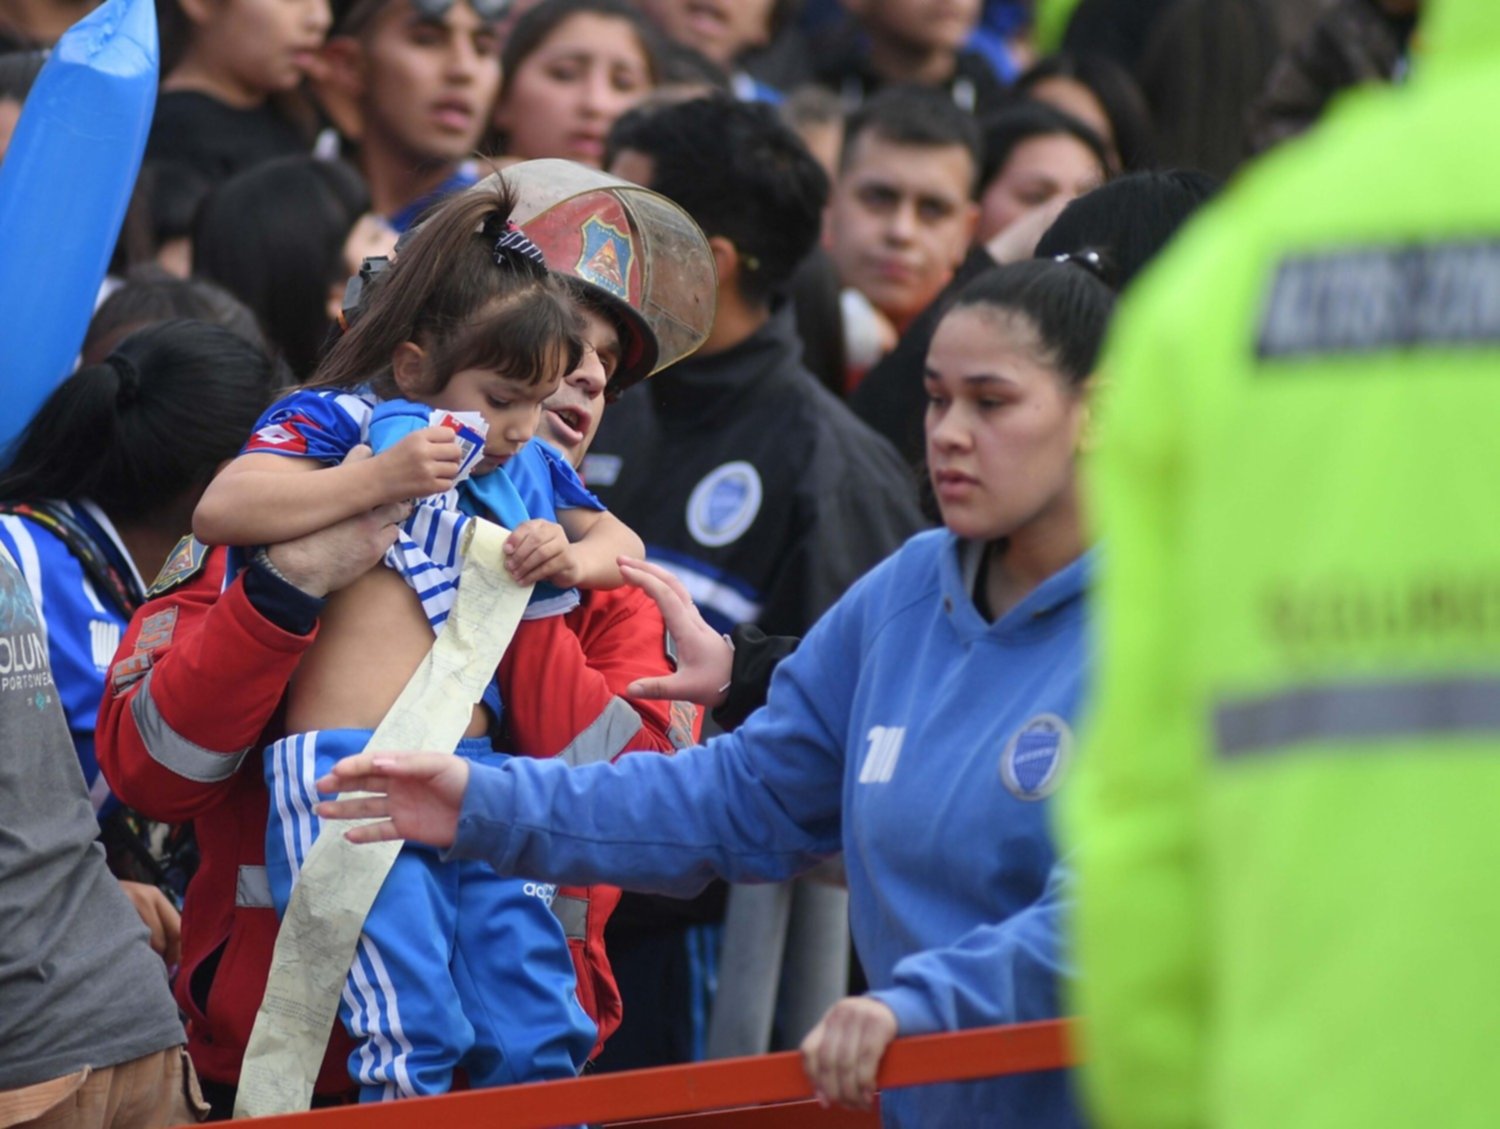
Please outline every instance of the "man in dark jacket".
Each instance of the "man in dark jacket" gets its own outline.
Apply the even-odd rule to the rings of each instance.
[[[582,471],[592,490],[645,540],[649,557],[672,569],[719,631],[749,622],[775,634],[800,635],[850,584],[922,526],[912,475],[891,446],[859,421],[805,369],[788,310],[775,303],[780,291],[817,239],[828,180],[804,146],[768,109],[714,98],[633,113],[620,120],[611,138],[612,171],[662,193],[680,204],[708,235],[718,271],[717,319],[710,337],[694,356],[625,396],[608,416]],[[845,989],[842,956],[847,947],[842,890],[813,886],[798,894],[822,923],[817,939],[788,954],[793,966],[803,954],[817,953],[822,967],[788,972],[807,989],[782,1002],[783,1040],[796,1041]],[[724,981],[735,985],[735,1002],[718,1009],[758,1029],[741,1040],[712,1039],[714,1054],[765,1050],[782,944],[779,935],[746,946],[732,929],[725,938]],[[647,1065],[692,1056],[701,1050],[685,998],[677,1022],[632,1038],[630,1017],[663,1012],[658,1001],[632,1010],[630,975],[614,932],[609,937],[628,1017],[611,1048],[616,1066]],[[643,961],[653,963],[661,979],[691,986],[696,977],[683,956],[692,934],[662,926],[661,900],[650,914],[624,906],[611,929],[634,929]],[[784,920],[790,891],[780,891],[781,904],[745,914],[756,921]],[[737,969],[741,947],[748,949],[756,968]]]

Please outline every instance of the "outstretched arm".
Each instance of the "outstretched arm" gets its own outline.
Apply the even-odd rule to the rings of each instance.
[[[315,460],[255,451],[234,459],[209,485],[193,514],[193,534],[206,544],[253,545],[281,543],[310,534],[380,506],[443,492],[452,487],[462,455],[451,430],[433,426],[411,434],[390,449],[371,458],[326,468]]]
[[[737,731],[671,757],[623,757],[611,764],[596,763],[574,768],[560,762],[513,758],[498,766],[476,766],[440,796],[440,822],[421,828],[420,838],[451,845],[457,856],[487,860],[501,873],[519,873],[566,883],[610,882],[633,889],[683,896],[698,892],[715,874],[736,881],[779,881],[836,852],[840,846],[844,746],[863,645],[864,617],[857,599],[825,616],[776,677],[769,703]],[[356,757],[340,763],[323,790],[382,792],[389,776],[404,789],[408,779],[419,775],[426,790],[441,766],[426,756],[409,760]],[[374,818],[385,822],[356,829],[357,840],[400,836],[403,799],[393,787],[386,794],[321,804],[318,811],[328,818]]]

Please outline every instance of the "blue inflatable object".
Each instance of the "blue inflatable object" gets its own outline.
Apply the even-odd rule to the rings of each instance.
[[[0,377],[0,452],[25,428],[49,394],[71,372],[114,249],[140,165],[154,109],[159,67],[154,0],[108,0],[62,36],[32,87],[0,170]]]

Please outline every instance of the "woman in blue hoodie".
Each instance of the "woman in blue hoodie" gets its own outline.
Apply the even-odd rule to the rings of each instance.
[[[994,270],[964,289],[934,335],[925,374],[927,462],[945,528],[918,535],[849,590],[775,673],[767,704],[734,732],[672,758],[633,758],[582,768],[518,757],[493,770],[443,756],[366,754],[342,762],[320,788],[381,795],[320,805],[326,817],[384,817],[348,833],[356,841],[414,837],[512,873],[689,896],[717,875],[733,881],[781,881],[842,850],[847,868],[854,940],[873,990],[835,1005],[803,1046],[810,1075],[824,1098],[867,1107],[880,1055],[893,1037],[1057,1016],[1063,877],[1048,827],[1049,798],[1065,780],[1088,663],[1083,609],[1090,564],[1079,512],[1075,455],[1087,428],[1090,378],[1114,297],[1089,262],[1030,261]],[[886,1125],[1079,1125],[1065,1074],[1053,1072],[888,1092],[881,1102]]]

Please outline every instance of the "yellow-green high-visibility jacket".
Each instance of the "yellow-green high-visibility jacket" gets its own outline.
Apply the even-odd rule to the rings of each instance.
[[[1315,132],[1255,165],[1178,242],[1123,301],[1105,356],[1100,450],[1089,469],[1090,505],[1104,551],[1096,592],[1100,681],[1064,823],[1080,876],[1076,934],[1086,1087],[1102,1129],[1495,1129],[1500,1126],[1500,1],[1429,0],[1411,83],[1395,91],[1351,95]]]

